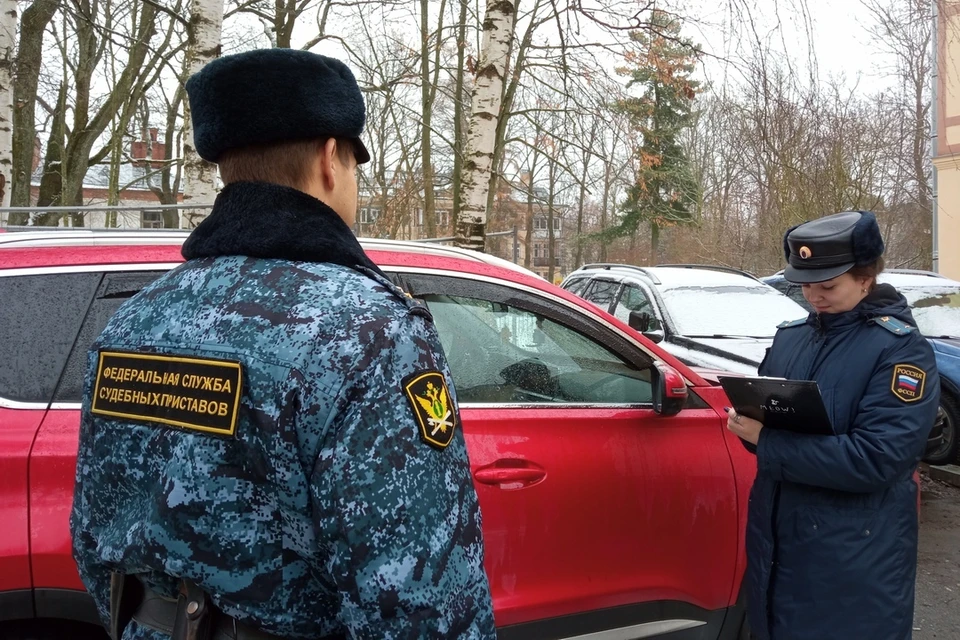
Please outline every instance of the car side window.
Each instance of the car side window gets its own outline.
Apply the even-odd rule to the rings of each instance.
[[[434,294],[421,297],[431,312],[451,370],[459,401],[463,403],[497,404],[512,403],[606,403],[629,404],[650,403],[652,396],[651,376],[652,362],[639,364],[626,360],[584,333],[553,320],[539,312],[500,302],[456,295]]]
[[[620,283],[606,280],[593,280],[580,296],[605,310],[608,310],[612,302],[613,302],[620,287]]]
[[[641,313],[647,313],[651,319],[650,325],[648,330],[653,331],[661,329],[660,322],[656,315],[655,309],[646,293],[639,286],[627,284],[624,288],[621,294],[614,311],[614,315],[624,323],[629,323],[629,316],[630,312],[635,311]]]
[[[52,273],[44,274],[0,277],[0,342],[0,397],[13,401],[33,403],[49,403],[101,277],[101,273]]]
[[[103,276],[103,280],[90,307],[69,357],[54,398],[57,403],[80,403],[82,399],[84,381],[87,370],[87,356],[89,348],[121,305],[147,285],[163,275],[163,270],[152,272],[108,272]]]
[[[574,294],[579,296],[590,281],[588,278],[578,278],[568,282],[564,287],[568,291]]]

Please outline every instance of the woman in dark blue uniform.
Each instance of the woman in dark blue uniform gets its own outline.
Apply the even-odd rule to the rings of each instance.
[[[745,576],[751,629],[760,640],[902,640],[911,638],[918,536],[917,487],[914,476],[938,407],[939,379],[931,347],[917,330],[905,299],[891,286],[875,281],[883,266],[883,241],[873,213],[844,212],[799,225],[785,233],[786,279],[802,284],[804,296],[815,309],[808,318],[782,325],[761,367],[760,375],[818,381],[835,435],[808,435],[767,428],[760,423],[730,411],[727,428],[756,447],[758,473],[751,493],[747,531],[748,570]]]

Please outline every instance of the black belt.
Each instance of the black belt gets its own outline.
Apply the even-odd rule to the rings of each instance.
[[[143,598],[132,617],[137,623],[168,635],[172,634],[178,606],[178,600],[160,595],[145,587]],[[255,628],[211,607],[211,613],[210,640],[280,640],[280,637]]]

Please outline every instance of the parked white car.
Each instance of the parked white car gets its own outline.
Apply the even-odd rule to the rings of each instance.
[[[749,274],[738,270],[698,265],[672,265],[645,267],[616,264],[588,264],[568,275],[561,286],[609,312],[639,331],[685,363],[697,367],[730,371],[753,375],[771,343],[779,324],[807,316],[807,312],[793,300]]]

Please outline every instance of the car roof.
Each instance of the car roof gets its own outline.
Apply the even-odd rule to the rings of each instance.
[[[898,288],[929,288],[960,287],[960,282],[935,273],[923,272],[899,271],[885,271],[878,276],[878,280],[883,283],[888,283]]]
[[[49,231],[31,231],[0,234],[0,268],[51,266],[100,263],[115,264],[150,262],[178,262],[184,260],[180,255],[180,247],[190,234],[188,230],[114,231],[108,230],[73,229],[67,230],[53,229]],[[368,252],[408,254],[461,259],[495,266],[543,280],[538,274],[499,257],[461,248],[429,243],[383,239],[359,238],[361,246]]]
[[[610,275],[617,278],[626,277],[639,277],[650,281],[660,288],[665,289],[689,286],[707,287],[736,285],[741,286],[767,286],[750,274],[734,269],[704,265],[667,265],[651,267],[640,267],[631,265],[598,263],[585,265],[568,276],[569,278],[602,275]]]
[[[954,280],[936,272],[902,269],[884,270],[878,277],[878,282],[890,284],[899,289],[928,288],[949,288],[960,287],[960,281]],[[762,278],[762,281],[772,284],[785,281],[784,273],[781,271],[775,274]]]

